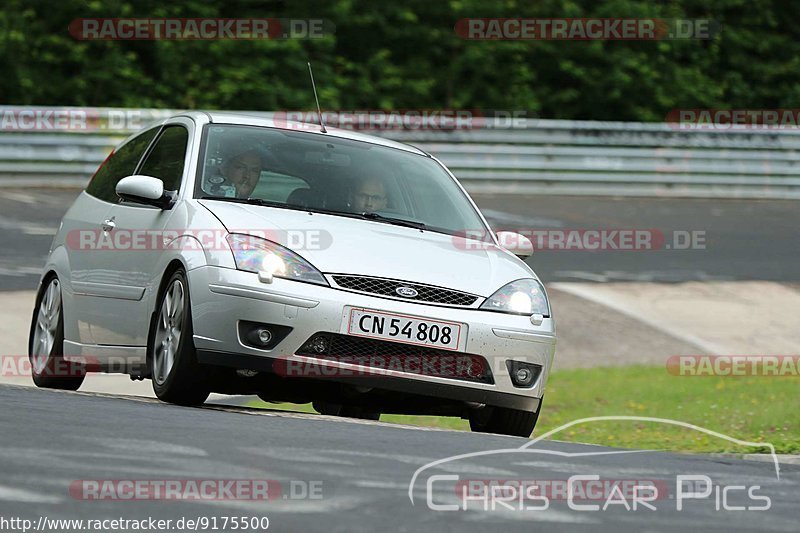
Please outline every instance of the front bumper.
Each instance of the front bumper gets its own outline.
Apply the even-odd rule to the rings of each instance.
[[[494,383],[485,383],[393,370],[384,370],[378,375],[364,376],[362,366],[326,359],[324,366],[342,369],[339,373],[327,373],[319,378],[368,387],[449,399],[530,410],[537,409],[552,365],[556,342],[554,321],[548,317],[538,326],[533,326],[528,317],[471,309],[445,307],[401,301],[354,293],[332,288],[275,278],[271,284],[260,283],[256,274],[225,268],[206,266],[191,270],[188,274],[192,307],[194,342],[201,362],[244,369],[270,370],[276,361],[320,363],[319,359],[296,355],[296,351],[317,332],[343,333],[348,319],[346,307],[350,306],[467,324],[468,332],[462,351],[482,356],[490,366]],[[291,332],[271,350],[254,348],[241,341],[238,328],[239,320],[292,327]],[[523,361],[541,366],[543,371],[533,385],[527,388],[514,387],[506,365],[507,360]]]

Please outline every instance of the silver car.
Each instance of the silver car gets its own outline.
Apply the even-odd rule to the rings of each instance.
[[[378,419],[381,413],[426,414],[467,418],[473,430],[529,437],[536,423],[555,350],[555,327],[545,289],[523,258],[533,253],[529,239],[511,232],[494,233],[460,184],[439,160],[414,147],[359,133],[230,113],[187,112],[170,118],[127,139],[112,152],[65,215],[51,248],[37,294],[28,347],[37,386],[77,390],[88,371],[127,373],[134,379],[151,379],[158,399],[181,405],[201,405],[211,393],[254,394],[269,402],[311,403],[322,414]]]

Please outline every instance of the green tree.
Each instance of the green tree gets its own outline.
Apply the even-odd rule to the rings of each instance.
[[[527,110],[545,118],[661,121],[671,109],[683,107],[750,108],[795,107],[800,91],[800,31],[793,24],[800,14],[800,3],[777,0],[541,0],[473,0],[376,2],[372,0],[307,0],[229,3],[222,0],[188,0],[175,5],[153,0],[63,0],[59,2],[6,0],[0,13],[0,104],[242,109],[260,110],[307,109],[313,107],[305,61],[313,61],[323,107],[330,109],[478,109]],[[613,41],[473,41],[461,39],[453,29],[457,20],[472,17],[553,17],[706,18],[718,22],[721,31],[711,40]],[[320,39],[185,41],[83,41],[72,38],[67,29],[72,20],[96,17],[262,17],[327,19],[336,31]]]

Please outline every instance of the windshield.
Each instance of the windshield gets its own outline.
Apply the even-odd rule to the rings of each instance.
[[[207,126],[201,174],[194,197],[244,199],[264,205],[353,216],[365,215],[371,220],[402,224],[450,234],[463,234],[467,231],[487,231],[477,212],[459,187],[439,164],[429,157],[369,143],[307,133],[251,126],[213,124]]]

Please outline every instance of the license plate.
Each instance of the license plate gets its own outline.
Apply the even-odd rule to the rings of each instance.
[[[384,312],[361,308],[351,308],[347,325],[347,333],[353,335],[432,347],[448,350],[458,350],[466,333],[466,325],[460,323],[429,319],[393,313]]]

